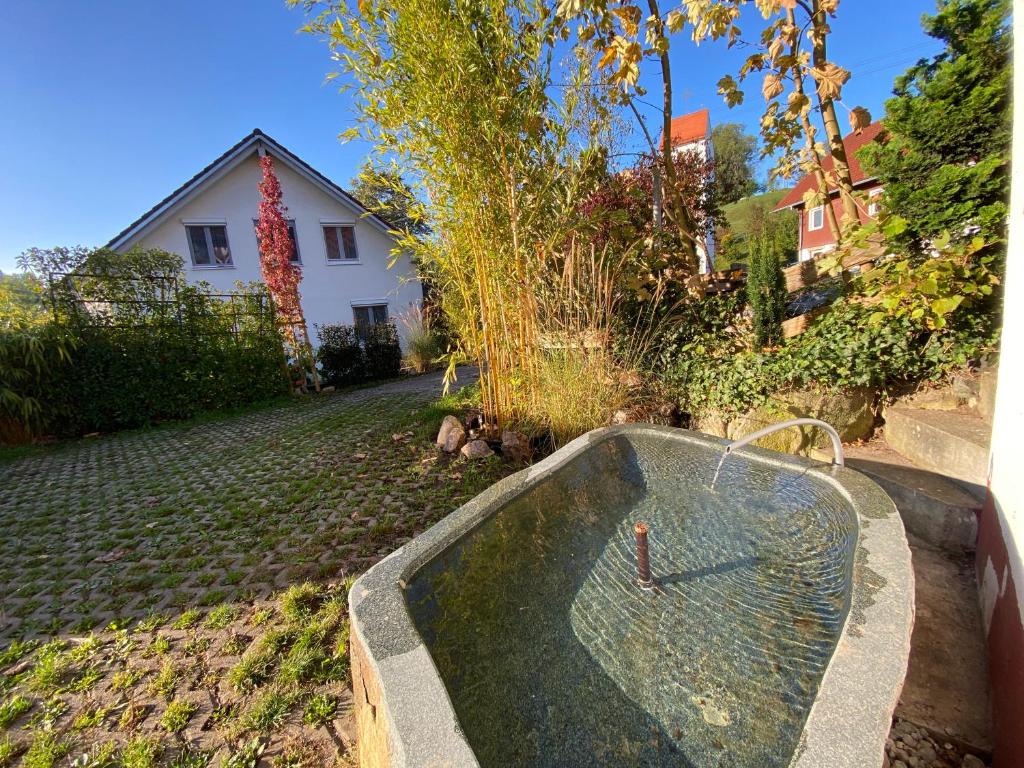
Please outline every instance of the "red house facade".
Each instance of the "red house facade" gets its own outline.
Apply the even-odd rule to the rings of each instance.
[[[799,216],[799,248],[798,257],[800,261],[810,260],[835,248],[835,237],[828,224],[823,205],[808,209],[803,197],[806,191],[817,188],[813,174],[807,174],[778,203],[775,210],[795,209]],[[867,204],[858,206],[858,213],[862,223],[878,213],[878,198],[884,190],[877,179],[868,175],[861,166],[856,156],[857,150],[876,139],[882,130],[881,123],[875,122],[864,128],[860,134],[850,133],[843,140],[849,162],[854,189],[867,195]],[[829,203],[835,212],[837,221],[842,221],[842,206],[837,188],[829,188]],[[830,155],[823,159],[823,166],[826,172],[832,169],[833,159]]]

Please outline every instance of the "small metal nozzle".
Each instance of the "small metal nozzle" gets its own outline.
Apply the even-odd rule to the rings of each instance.
[[[637,582],[639,586],[645,589],[651,589],[654,585],[651,575],[649,556],[649,551],[648,538],[649,528],[647,524],[643,522],[636,522],[633,528],[636,538],[637,560]]]

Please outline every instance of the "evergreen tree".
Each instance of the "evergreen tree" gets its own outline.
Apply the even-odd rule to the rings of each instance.
[[[421,237],[430,234],[431,230],[423,218],[422,206],[418,204],[412,190],[396,170],[375,167],[366,161],[361,169],[359,175],[352,180],[352,193],[366,208],[386,221],[397,229]]]
[[[945,42],[945,51],[930,60],[922,60],[897,79],[883,122],[888,136],[884,143],[871,143],[858,154],[864,167],[883,182],[887,209],[908,221],[901,241],[913,250],[920,250],[923,243],[947,231],[956,239],[973,233],[976,226],[987,239],[1005,237],[1009,180],[1011,65],[1010,59],[1009,0],[941,0],[937,14],[922,20],[928,34]]]
[[[784,319],[787,295],[780,260],[779,239],[767,233],[756,238],[751,247],[747,287],[748,297],[753,313],[753,325],[756,347],[762,348],[779,344],[782,339],[782,323]]]

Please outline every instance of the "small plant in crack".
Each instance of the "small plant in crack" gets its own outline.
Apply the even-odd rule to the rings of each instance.
[[[113,741],[106,741],[95,745],[87,752],[80,755],[71,763],[72,768],[115,768],[117,765],[117,744]]]
[[[307,724],[317,727],[323,726],[333,720],[337,712],[337,707],[338,703],[336,697],[326,694],[315,694],[308,700],[304,713],[304,720]]]
[[[55,690],[60,686],[64,679],[69,666],[69,660],[64,651],[65,646],[62,641],[54,640],[40,647],[34,659],[35,663],[31,670],[27,683],[30,690],[45,694]]]
[[[0,729],[5,729],[32,707],[32,701],[25,697],[20,695],[16,695],[6,700],[0,706]]]
[[[53,768],[69,751],[69,743],[48,731],[41,731],[36,733],[34,738],[28,749],[23,756],[20,764],[21,768]]]
[[[93,703],[87,706],[76,716],[72,724],[72,730],[81,731],[97,727],[102,724],[110,710]]]
[[[158,635],[153,639],[148,647],[142,653],[143,658],[151,658],[155,656],[162,656],[167,654],[171,649],[171,642],[165,635]]]
[[[257,737],[239,747],[224,761],[223,768],[256,768],[262,755],[266,748],[266,742],[261,737]]]
[[[153,695],[159,696],[169,701],[173,696],[179,677],[179,672],[172,661],[168,660],[163,665],[158,673],[149,684],[149,692]]]
[[[224,604],[216,607],[211,610],[205,619],[204,626],[210,629],[223,629],[233,622],[239,614],[239,610],[236,606],[228,604]]]
[[[282,725],[296,699],[296,695],[292,692],[283,690],[275,687],[265,693],[254,702],[252,706],[246,714],[245,723],[248,727],[261,732],[268,733]]]
[[[136,668],[128,667],[114,673],[111,679],[111,687],[114,691],[121,692],[126,691],[134,687],[137,682],[145,675],[144,671]]]
[[[198,709],[198,705],[192,702],[175,699],[168,704],[160,720],[160,724],[163,729],[169,733],[174,734],[179,734],[187,728],[189,722]]]
[[[122,768],[154,768],[157,764],[163,748],[156,739],[141,737],[131,739],[121,751],[120,762]]]
[[[209,751],[197,749],[190,746],[186,746],[173,758],[169,764],[169,768],[204,768],[209,765],[213,754]]]
[[[189,608],[181,613],[177,620],[172,625],[174,629],[182,630],[191,628],[197,625],[202,618],[202,611],[196,608]]]
[[[182,650],[185,656],[190,657],[197,657],[202,655],[209,648],[212,643],[212,639],[208,637],[196,634],[192,634],[185,643]]]

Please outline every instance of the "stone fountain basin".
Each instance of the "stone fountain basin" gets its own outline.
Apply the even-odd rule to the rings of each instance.
[[[531,467],[497,483],[370,569],[350,590],[351,652],[360,766],[597,765],[879,766],[906,670],[914,612],[913,574],[903,525],[893,503],[875,483],[851,469],[749,447],[729,457],[714,490],[708,488],[726,441],[684,430],[648,425],[624,425],[593,430]],[[639,515],[652,521],[652,568],[658,589],[649,593],[630,583],[631,554],[625,534]]]

